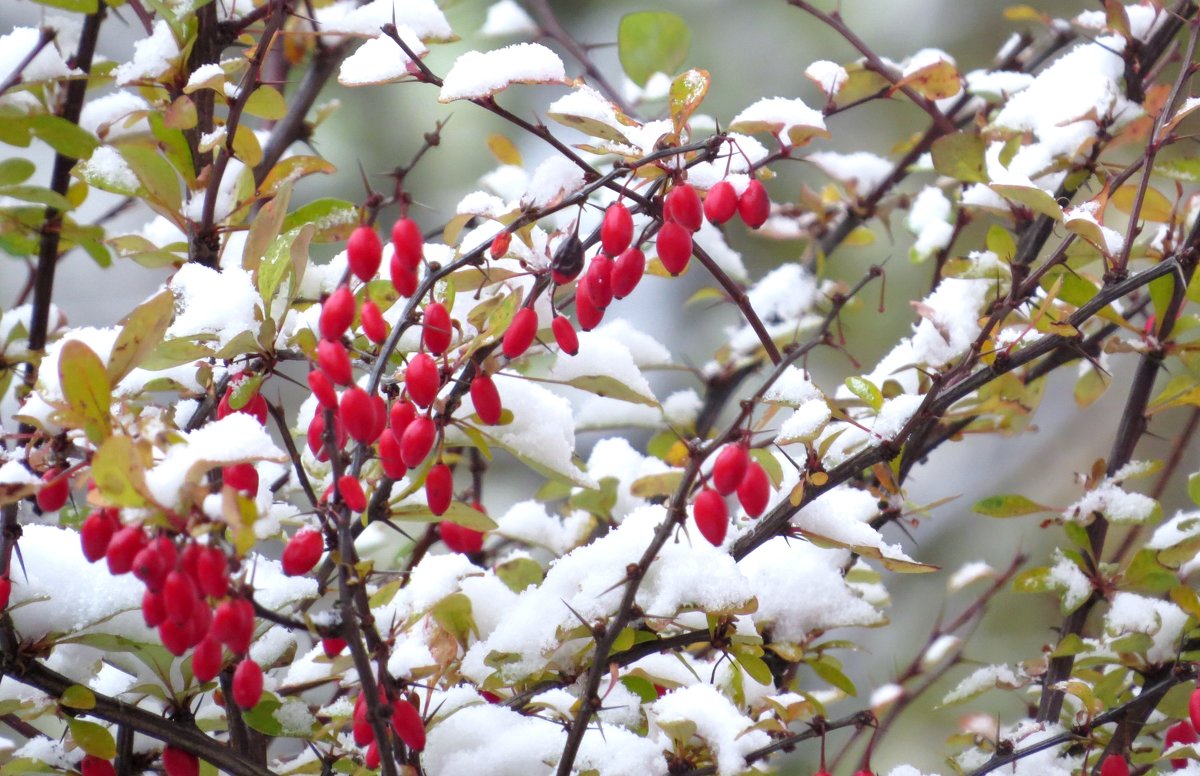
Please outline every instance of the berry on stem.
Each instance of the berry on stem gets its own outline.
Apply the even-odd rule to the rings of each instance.
[[[646,262],[645,253],[636,247],[631,247],[619,255],[614,263],[611,276],[613,296],[617,299],[622,299],[629,295],[636,287],[644,275]]]
[[[738,199],[738,211],[744,223],[751,228],[756,229],[765,223],[770,214],[771,203],[765,188],[759,180],[753,179]]]
[[[320,532],[313,528],[304,528],[292,536],[285,546],[281,558],[284,573],[288,576],[299,576],[307,573],[316,565],[324,549],[324,540]]]
[[[1124,757],[1118,754],[1111,754],[1106,757],[1101,765],[1100,776],[1129,776],[1130,772],[1129,766]]]
[[[167,776],[199,776],[199,760],[192,754],[171,746],[166,746],[162,753],[163,768]]]
[[[43,484],[37,493],[36,498],[37,505],[42,512],[54,512],[60,510],[66,503],[70,494],[70,487],[69,478],[63,474],[61,469],[54,468],[46,471],[42,476]]]
[[[758,517],[764,512],[769,501],[771,489],[770,479],[765,469],[756,461],[751,460],[741,481],[738,485],[736,490],[738,499],[746,514],[752,517]]]
[[[368,339],[375,344],[381,344],[387,339],[389,328],[379,308],[374,302],[368,300],[363,303],[360,312],[360,319],[363,332]]]
[[[347,642],[343,639],[335,637],[328,637],[321,640],[322,649],[327,658],[331,659],[342,653],[347,646]]]
[[[450,467],[444,463],[439,463],[432,466],[426,476],[425,489],[429,509],[435,515],[440,516],[448,510],[453,497],[453,476]]]
[[[594,304],[601,309],[607,308],[614,296],[612,281],[612,276],[614,267],[612,259],[605,255],[601,254],[593,258],[589,265],[586,278],[588,290]]]
[[[446,352],[451,342],[453,331],[451,319],[448,310],[441,302],[431,302],[425,307],[423,323],[423,343],[425,348],[434,355],[441,355]]]
[[[426,733],[423,721],[418,710],[410,703],[404,700],[398,700],[393,703],[392,724],[396,733],[409,749],[420,751],[425,748],[426,738]]]
[[[348,352],[341,342],[327,340],[323,340],[317,345],[318,365],[335,384],[348,385],[352,383],[353,379],[352,367]]]
[[[392,231],[392,238],[395,257],[404,268],[410,271],[414,271],[418,268],[423,257],[424,238],[417,223],[410,218],[401,218],[394,223]]]
[[[389,263],[390,277],[393,285],[398,294],[404,298],[411,297],[415,292],[419,281],[416,269],[408,268],[400,260],[398,256],[393,255]]]
[[[717,456],[712,471],[712,483],[715,490],[722,495],[727,495],[735,491],[745,475],[749,462],[749,456],[745,446],[739,443],[725,445]]]
[[[723,543],[728,527],[728,511],[722,496],[711,488],[703,488],[696,496],[694,506],[694,515],[697,527],[702,535],[713,545],[718,547]]]
[[[244,709],[254,708],[262,697],[264,679],[262,670],[258,663],[249,658],[244,658],[236,667],[233,678],[233,699],[238,706]]]
[[[347,286],[343,285],[333,291],[322,304],[319,320],[319,328],[321,336],[324,340],[339,341],[353,322],[355,311],[355,298]]]
[[[233,465],[222,467],[222,482],[236,491],[245,493],[253,497],[257,493],[259,484],[259,475],[253,464],[247,463]]]
[[[106,551],[113,536],[120,526],[116,519],[111,519],[102,511],[97,510],[91,513],[82,523],[80,529],[80,535],[83,555],[90,563],[94,563],[105,556]]]
[[[192,665],[193,676],[200,682],[204,683],[213,680],[220,671],[222,659],[222,647],[220,642],[210,635],[202,640],[193,650]]]
[[[489,249],[489,252],[492,259],[498,259],[504,256],[508,251],[511,241],[511,232],[505,231],[499,233],[494,237]]]
[[[353,231],[347,241],[347,258],[351,271],[364,282],[371,280],[375,275],[381,263],[383,246],[379,236],[371,226],[361,225]]]
[[[349,436],[357,441],[365,443],[373,443],[377,435],[375,431],[377,426],[374,407],[370,396],[361,388],[354,386],[345,391],[341,398],[338,415]]]
[[[109,760],[89,754],[84,756],[80,764],[80,770],[81,776],[116,776],[116,770],[112,762]]]
[[[308,385],[322,407],[336,409],[338,405],[338,399],[336,391],[328,376],[323,371],[315,370],[309,370],[307,377]]]
[[[346,474],[339,477],[337,490],[342,500],[352,512],[360,513],[366,511],[367,501],[361,483],[358,478],[351,474]]]
[[[561,351],[572,356],[577,355],[579,348],[578,336],[569,319],[561,315],[554,318],[552,322],[552,330],[557,344]]]
[[[589,331],[595,328],[602,321],[604,313],[603,309],[596,305],[592,298],[587,276],[586,275],[576,284],[576,295],[575,300],[576,316],[580,326],[585,331]]]
[[[402,462],[410,469],[419,466],[429,454],[433,447],[436,437],[437,428],[434,420],[428,416],[420,416],[407,426],[399,441]]]
[[[415,404],[423,409],[429,407],[435,399],[440,386],[440,377],[438,367],[433,358],[428,353],[417,353],[409,359],[405,372],[405,386],[410,397]]]
[[[692,253],[692,237],[686,228],[675,222],[666,222],[657,235],[657,248],[660,261],[671,275],[676,276],[682,273],[687,267],[690,261]]]
[[[380,435],[378,455],[385,474],[390,480],[399,480],[405,476],[408,468],[403,461],[400,442],[393,430],[389,430]]]
[[[633,235],[633,222],[631,214],[624,204],[617,202],[607,206],[601,229],[601,236],[602,246],[605,252],[612,256],[618,255],[629,246]]]
[[[695,189],[689,184],[684,183],[673,187],[664,199],[663,212],[666,220],[680,225],[690,232],[695,232],[699,230],[702,224],[703,216],[703,206]]]
[[[462,554],[473,554],[479,552],[482,548],[485,533],[458,524],[448,520],[442,520],[438,527],[439,533],[443,542],[450,551]]]
[[[523,307],[517,311],[503,337],[502,342],[502,350],[505,356],[510,359],[516,358],[524,354],[535,338],[538,326],[538,318],[536,312],[530,307]]]
[[[704,213],[707,220],[714,225],[724,224],[732,218],[738,211],[738,197],[732,185],[728,181],[722,180],[713,185],[709,190],[704,201]]]
[[[475,410],[481,421],[488,425],[494,425],[500,422],[502,410],[501,400],[494,382],[490,376],[483,372],[478,372],[472,380],[470,387],[470,394]]]

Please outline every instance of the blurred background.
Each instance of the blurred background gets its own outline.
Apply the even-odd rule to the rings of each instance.
[[[1032,432],[1018,438],[975,438],[942,448],[910,478],[909,496],[916,505],[958,495],[912,529],[912,539],[888,528],[887,541],[901,542],[912,557],[943,567],[945,573],[911,576],[884,574],[893,601],[890,627],[876,634],[842,633],[833,637],[858,639],[865,649],[844,659],[862,697],[888,680],[919,651],[936,619],[957,614],[983,588],[980,584],[952,596],[945,591],[948,575],[965,562],[983,560],[1002,570],[1020,550],[1043,562],[1062,537],[1060,528],[1040,528],[1037,516],[997,522],[972,514],[969,506],[984,496],[1017,491],[1044,504],[1066,506],[1081,492],[1074,475],[1106,455],[1120,414],[1130,363],[1129,356],[1114,358],[1114,380],[1106,396],[1082,412],[1071,399],[1075,368],[1051,377]],[[293,207],[319,195],[361,201],[364,195],[357,165],[380,173],[407,161],[439,119],[448,119],[441,146],[426,157],[409,181],[421,205],[412,213],[426,229],[437,228],[463,195],[481,187],[478,178],[497,166],[484,141],[497,131],[515,141],[529,167],[550,156],[550,149],[470,104],[439,105],[433,87],[413,83],[348,90],[333,84],[322,99],[338,99],[342,106],[319,130],[313,145],[340,169],[336,176],[309,178],[299,185]],[[627,11],[670,10],[686,19],[694,37],[686,66],[708,69],[714,81],[702,110],[723,124],[761,96],[799,97],[818,107],[824,100],[802,71],[816,59],[850,62],[858,57],[843,40],[782,0],[739,2],[731,0],[557,0],[551,3],[564,27],[592,50],[602,70],[621,80],[614,41],[618,22]],[[942,48],[956,58],[961,72],[989,65],[1002,42],[1031,23],[1004,21],[1004,4],[988,0],[848,0],[840,5],[846,22],[878,53],[898,61],[924,47]],[[844,320],[851,353],[863,366],[857,371],[846,357],[826,352],[809,361],[815,383],[831,393],[847,375],[869,369],[917,320],[907,303],[928,293],[931,267],[909,262],[910,236],[896,217],[888,231],[877,227],[873,246],[840,249],[828,263],[828,276],[855,282],[871,263],[887,262],[886,293],[874,284]],[[679,282],[650,278],[637,303],[616,303],[613,310],[668,345],[681,363],[699,366],[708,361],[738,317],[734,308],[681,305],[706,279],[694,271]],[[65,259],[55,297],[73,325],[111,325],[158,287],[168,274],[120,262],[103,271],[79,251]],[[985,664],[1038,658],[1061,618],[1050,596],[1001,594],[968,648],[967,657]],[[829,119],[833,139],[813,145],[822,150],[868,150],[883,156],[925,126],[924,115],[909,103],[873,103]],[[945,772],[946,739],[966,707],[908,714],[876,753],[876,768],[884,772],[897,762],[909,762],[925,770]],[[467,50],[496,48],[516,40],[478,36],[489,3],[482,0],[452,0],[440,3],[461,41],[434,46],[426,62],[437,73],[446,73],[455,58]],[[800,255],[801,244],[761,240],[734,228],[729,237],[754,277]],[[775,200],[794,198],[803,184],[819,190],[828,180],[804,161],[775,165],[779,178],[768,186]],[[113,60],[127,59],[142,29],[126,15],[105,25],[99,52]],[[516,87],[499,96],[503,106],[530,118],[565,91],[562,87]],[[0,33],[61,14],[26,0],[0,2]],[[1155,420],[1137,458],[1165,457],[1169,437],[1183,416],[1166,413]],[[0,306],[9,306],[27,278],[24,261],[0,255]],[[1200,464],[1196,449],[1188,450],[1162,506],[1166,517],[1188,504],[1181,484]],[[1012,696],[995,694],[972,703],[970,709],[991,711],[1006,725],[1026,713]],[[515,470],[491,511],[524,497],[538,484]],[[1068,19],[1098,2],[1037,2],[1037,9]],[[696,384],[683,372],[653,376],[658,396]],[[816,747],[807,746],[781,772],[808,773],[815,770]],[[921,704],[928,707],[971,669],[960,666]],[[28,152],[48,179],[50,152],[36,144]],[[849,700],[829,709],[834,717],[861,707],[862,700]],[[94,195],[83,213],[101,213],[108,203]],[[120,224],[136,231],[146,214],[131,214]],[[583,136],[555,127],[568,142],[582,142]],[[846,734],[830,735],[830,752],[836,752]],[[580,74],[578,64],[564,56],[569,76]],[[584,435],[581,455],[596,440]],[[926,177],[904,187],[915,192]],[[838,771],[854,771],[849,760]]]

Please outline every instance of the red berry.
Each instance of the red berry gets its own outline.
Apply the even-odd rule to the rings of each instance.
[[[409,749],[420,751],[425,748],[426,738],[426,733],[423,721],[418,710],[411,704],[403,700],[398,700],[393,703],[392,724],[397,734]]]
[[[736,489],[738,499],[747,515],[757,517],[763,513],[769,501],[771,486],[766,470],[756,461],[751,461],[747,467],[745,474]]]
[[[746,472],[749,461],[749,457],[746,447],[740,444],[726,444],[717,456],[712,472],[712,483],[717,492],[724,496],[733,492],[741,482]]]
[[[159,551],[155,544],[149,544],[138,551],[134,558],[131,570],[134,576],[144,583],[148,590],[155,592],[161,590],[168,574],[175,564],[168,565],[167,560]]]
[[[396,221],[392,230],[392,238],[394,250],[394,254],[404,268],[414,271],[418,268],[423,257],[424,238],[416,222],[407,218],[403,218]]]
[[[324,540],[320,532],[313,528],[304,528],[292,536],[285,546],[281,558],[284,573],[288,576],[299,576],[307,573],[316,565],[324,549]]]
[[[338,479],[338,492],[343,501],[351,511],[360,513],[366,511],[367,501],[361,483],[355,475],[347,474]]]
[[[387,339],[389,328],[378,306],[369,300],[363,303],[360,313],[361,326],[364,333],[369,340],[376,344],[381,344]]]
[[[409,359],[405,374],[405,385],[410,398],[421,408],[428,408],[435,399],[440,386],[440,377],[438,367],[433,358],[428,353],[417,353]]]
[[[442,355],[448,349],[452,339],[453,329],[449,312],[441,302],[431,302],[425,307],[423,322],[423,343],[425,348],[434,355]]]
[[[181,656],[188,650],[190,633],[186,625],[177,623],[169,618],[159,624],[158,629],[159,639],[173,656]]]
[[[715,546],[720,546],[724,540],[728,527],[728,511],[722,496],[714,490],[704,487],[696,496],[694,506],[694,515],[697,526],[705,539]]]
[[[576,234],[572,234],[559,242],[551,259],[551,273],[552,281],[557,285],[562,285],[576,278],[582,270],[584,259],[584,247]]]
[[[1164,752],[1178,744],[1186,746],[1200,742],[1200,737],[1188,721],[1182,721],[1168,728],[1165,734],[1163,746]],[[1187,758],[1174,758],[1170,760],[1173,768],[1178,769],[1186,767],[1188,762]]]
[[[93,563],[104,557],[108,546],[116,530],[120,527],[117,521],[109,518],[104,512],[98,510],[92,512],[82,523],[80,529],[80,536],[83,555],[89,562]]]
[[[42,512],[54,512],[60,510],[66,503],[70,494],[70,487],[69,478],[62,474],[62,469],[49,469],[42,475],[43,485],[37,493],[36,498],[37,505]]]
[[[245,654],[253,637],[254,619],[253,605],[247,599],[229,599],[220,604],[213,615],[210,630],[212,636],[227,646],[236,654]]]
[[[146,589],[143,595],[141,606],[144,620],[147,627],[151,628],[155,628],[162,624],[167,618],[166,611],[162,599],[161,594]]]
[[[739,214],[746,225],[754,229],[759,228],[769,218],[771,205],[768,193],[762,183],[756,179],[751,181],[738,199],[738,210]]]
[[[317,345],[318,362],[319,366],[334,383],[341,385],[348,385],[352,383],[353,379],[352,365],[346,348],[339,342],[323,340]]]
[[[657,248],[660,261],[672,276],[677,276],[687,268],[692,252],[692,237],[686,228],[675,222],[667,222],[660,230],[657,237]]]
[[[189,647],[196,647],[209,633],[213,616],[212,609],[203,601],[198,601],[191,617],[185,627],[188,637],[187,643]]]
[[[435,441],[437,428],[433,419],[427,416],[420,416],[407,426],[399,441],[402,462],[409,468],[415,468],[423,462],[432,449]]]
[[[552,322],[552,328],[556,342],[562,352],[572,356],[577,354],[579,349],[578,337],[569,319],[564,316],[556,316]]]
[[[595,328],[603,320],[604,310],[593,302],[590,290],[589,277],[585,276],[577,283],[575,302],[576,314],[580,327],[585,331],[589,331]]]
[[[162,587],[162,598],[169,620],[181,625],[186,623],[191,617],[198,603],[198,597],[196,589],[190,577],[185,573],[179,570],[173,570],[167,575]]]
[[[1130,772],[1128,764],[1122,755],[1113,754],[1106,757],[1104,760],[1100,770],[1100,776],[1129,776]]]
[[[212,598],[222,598],[227,594],[229,585],[229,569],[226,555],[219,547],[206,547],[199,553],[196,563],[195,579],[202,594]]]
[[[233,699],[238,706],[244,709],[253,708],[260,701],[263,691],[263,673],[261,668],[253,659],[245,658],[236,667],[233,678]]]
[[[1200,731],[1200,687],[1192,691],[1189,698],[1189,719],[1194,729]]]
[[[11,580],[7,577],[0,577],[0,610],[3,610],[7,608],[11,594]]]
[[[328,453],[324,448],[325,415],[324,411],[318,411],[310,422],[307,432],[307,441],[310,450],[319,461],[326,461],[329,457]],[[335,442],[339,449],[343,448],[347,441],[347,432],[339,414],[335,414]]]
[[[622,299],[629,295],[636,288],[644,274],[646,262],[644,253],[638,247],[631,247],[619,255],[614,263],[611,278],[613,296],[618,299]]]
[[[390,275],[394,288],[401,297],[407,298],[412,296],[418,285],[417,270],[406,267],[397,256],[393,255],[389,265]]]
[[[601,238],[603,250],[609,255],[614,256],[618,255],[630,245],[633,235],[633,221],[629,211],[622,203],[617,202],[610,205],[606,210],[601,229]]]
[[[614,266],[612,259],[605,255],[601,254],[593,258],[589,266],[587,274],[587,284],[589,293],[596,306],[602,309],[607,307],[611,302],[614,295],[612,283],[612,277]]]
[[[220,642],[212,636],[208,636],[200,641],[193,651],[192,666],[193,675],[199,682],[204,683],[212,680],[220,671],[222,660],[222,647]]]
[[[163,751],[162,756],[163,764],[166,776],[199,776],[199,762],[196,756],[182,750],[168,746]]]
[[[497,389],[491,377],[485,373],[479,371],[472,380],[470,387],[470,394],[476,412],[483,423],[490,425],[494,425],[500,422],[502,410],[501,400]]]
[[[113,536],[106,549],[107,564],[111,574],[116,575],[128,573],[132,569],[135,556],[147,544],[148,538],[140,526],[127,526],[117,531]]]
[[[389,430],[380,435],[378,453],[381,465],[386,476],[392,480],[399,480],[407,474],[407,467],[403,461],[400,442],[396,435],[393,431]]]
[[[370,770],[377,770],[380,766],[380,755],[377,744],[373,739],[366,749],[364,760],[364,766]]]
[[[439,534],[447,548],[454,552],[462,554],[471,554],[478,553],[482,548],[485,533],[458,524],[448,520],[442,520],[439,524]]]
[[[319,330],[323,339],[334,341],[340,340],[352,323],[355,315],[355,298],[347,286],[343,285],[335,289],[332,293],[322,304],[319,320]]]
[[[255,418],[259,424],[265,426],[268,414],[268,411],[266,399],[260,394],[255,394],[240,411]]]
[[[309,370],[307,377],[307,382],[314,395],[322,406],[332,409],[336,409],[338,401],[336,392],[331,381],[324,372],[316,370]]]
[[[446,463],[439,463],[430,468],[426,476],[425,489],[428,505],[432,513],[439,516],[445,513],[449,508],[453,494],[453,478],[451,468]]]
[[[361,720],[356,720],[353,725],[353,738],[356,745],[361,746],[369,746],[374,744],[375,738],[374,730],[365,718]]]
[[[703,218],[703,206],[697,193],[691,185],[685,183],[676,186],[664,197],[664,218],[671,222],[679,224],[690,232],[695,232],[700,229]]]
[[[504,256],[508,251],[511,241],[511,232],[503,231],[498,234],[494,237],[489,250],[491,258],[498,259]]]
[[[538,326],[538,318],[536,313],[531,307],[523,307],[517,311],[503,337],[502,344],[502,350],[505,356],[510,359],[516,358],[524,354],[535,338]]]
[[[324,654],[331,659],[337,656],[343,652],[347,646],[347,642],[343,639],[335,637],[329,637],[321,640],[321,644]]]
[[[414,405],[410,402],[398,399],[393,404],[389,412],[389,421],[392,432],[398,439],[407,427],[417,416],[417,411]]]
[[[222,467],[222,479],[223,483],[237,491],[253,496],[257,494],[259,483],[259,475],[253,464],[247,463],[233,465]]]
[[[80,764],[80,772],[82,776],[116,776],[116,771],[113,763],[109,760],[92,755],[85,755]]]
[[[364,282],[371,280],[375,275],[381,263],[383,246],[380,238],[373,228],[365,224],[356,228],[351,234],[347,241],[347,251],[348,263],[352,272]]]
[[[375,442],[376,419],[375,415],[376,411],[370,396],[361,388],[355,386],[348,389],[342,394],[338,414],[349,436],[357,441],[369,444]]]
[[[730,220],[738,210],[738,197],[732,185],[727,181],[721,180],[710,188],[704,201],[704,215],[709,222],[715,225],[723,224]]]

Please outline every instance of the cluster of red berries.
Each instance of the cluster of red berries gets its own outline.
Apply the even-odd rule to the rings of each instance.
[[[673,276],[682,273],[688,266],[693,250],[692,235],[700,229],[704,218],[714,225],[725,224],[736,212],[749,227],[757,229],[765,222],[770,212],[770,199],[762,183],[753,178],[739,197],[729,181],[720,181],[710,189],[703,203],[693,187],[686,183],[674,186],[664,198],[663,207],[664,223],[657,236],[658,255],[663,265]]]
[[[744,511],[751,517],[758,517],[763,513],[770,498],[771,484],[768,474],[760,464],[752,459],[746,446],[740,442],[725,445],[718,454],[713,466],[709,485],[701,488],[694,498],[693,513],[697,526],[703,536],[716,547],[724,542],[729,523],[729,511],[724,497],[735,492]]]
[[[418,709],[409,701],[401,698],[390,701],[391,710],[390,719],[393,730],[399,739],[412,751],[421,751],[425,748],[426,736],[424,722]],[[367,747],[365,755],[365,766],[376,770],[381,763],[375,733],[368,718],[368,709],[364,695],[360,694],[356,700],[353,715],[353,738],[356,745]],[[381,699],[387,697],[384,689],[380,686],[379,691]]]

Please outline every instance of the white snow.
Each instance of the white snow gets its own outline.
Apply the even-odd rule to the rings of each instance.
[[[11,78],[22,61],[37,45],[40,33],[36,27],[13,27],[10,32],[0,37],[0,82],[4,82]],[[27,83],[81,74],[79,68],[70,68],[53,41],[44,47],[20,73],[22,81]]]
[[[552,102],[546,110],[551,117],[576,117],[587,119],[607,127],[614,137],[622,142],[629,142],[625,133],[627,129],[618,119],[616,107],[601,93],[587,85],[580,85],[576,90]],[[575,126],[568,118],[559,119],[568,126]]]
[[[470,51],[458,57],[444,78],[439,100],[444,103],[462,99],[476,99],[492,95],[513,83],[567,83],[563,62],[554,52],[542,45],[533,43],[519,43],[485,53]]]
[[[1180,638],[1189,617],[1181,608],[1170,602],[1126,592],[1117,592],[1105,617],[1105,630],[1115,636],[1131,633],[1143,633],[1152,636],[1153,644],[1147,651],[1146,658],[1151,664],[1160,664],[1174,659],[1180,650]]]
[[[502,0],[488,7],[484,24],[479,31],[481,35],[494,37],[525,34],[532,35],[538,33],[539,27],[523,8],[513,0]]]
[[[746,767],[745,756],[754,750],[770,743],[770,738],[764,730],[751,729],[754,721],[745,716],[723,695],[710,685],[699,684],[680,688],[656,700],[648,712],[651,734],[664,748],[671,749],[671,734],[666,727],[672,723],[689,723],[694,729],[694,736],[699,737],[712,749],[720,776],[732,776],[743,772]]]
[[[823,398],[822,394],[811,381],[807,371],[794,365],[789,365],[763,395],[763,402],[784,404],[795,407],[802,405],[811,400]]]
[[[1083,603],[1092,592],[1092,585],[1086,574],[1082,571],[1076,563],[1064,555],[1059,547],[1054,549],[1054,565],[1050,568],[1048,583],[1051,588],[1060,591],[1063,597],[1063,610],[1073,610]]]
[[[80,173],[87,179],[123,192],[134,193],[138,188],[139,182],[134,172],[115,148],[103,145],[96,148],[89,159],[82,163]]]
[[[953,573],[947,581],[947,592],[956,592],[977,581],[984,579],[995,577],[997,572],[985,561],[980,560],[966,563]]]
[[[831,409],[823,397],[807,401],[796,409],[780,427],[777,437],[777,442],[783,444],[801,441],[810,441],[818,435],[832,417]]]
[[[810,64],[804,71],[804,75],[814,82],[827,96],[832,97],[838,92],[848,79],[848,73],[842,66],[827,60],[817,60]]]
[[[117,67],[114,72],[117,85],[123,86],[144,79],[151,80],[163,75],[170,69],[172,62],[180,53],[179,47],[166,21],[161,19],[156,22],[151,35],[135,42],[133,58]]]
[[[150,105],[141,97],[128,91],[120,90],[87,101],[81,111],[79,124],[81,128],[109,141],[135,133],[149,131],[149,125],[145,118],[139,118],[130,126],[126,126],[128,116],[136,112],[148,110]]]
[[[864,195],[877,187],[893,170],[894,165],[886,159],[870,152],[841,153],[829,151],[813,153],[804,158],[820,168],[829,176],[853,189],[860,195]]]
[[[257,332],[260,325],[254,315],[261,302],[251,275],[238,267],[226,267],[220,272],[193,262],[182,266],[168,284],[176,296],[176,317],[167,333],[168,338],[207,333],[215,336],[219,348],[244,331]]]
[[[322,31],[328,38],[333,34],[352,34],[373,37],[380,35],[382,26],[394,22],[398,28],[402,26],[408,27],[423,41],[446,41],[455,38],[454,34],[446,18],[434,0],[374,0],[362,6],[355,0],[340,0],[332,4],[315,10],[316,19]]]
[[[952,205],[941,189],[935,186],[925,186],[914,199],[906,218],[906,226],[917,238],[911,250],[915,259],[922,260],[948,245],[953,233],[951,219]]]
[[[343,61],[339,68],[338,82],[345,86],[359,86],[389,83],[409,76],[410,57],[390,36],[380,35],[366,41],[350,56]],[[429,50],[412,29],[406,26],[397,26],[397,34],[419,58]]]
[[[826,134],[826,127],[822,113],[809,107],[801,100],[778,97],[760,99],[741,111],[728,126],[731,131],[749,134],[766,131],[778,135],[794,144],[800,143],[802,139],[813,134]]]
[[[585,182],[582,170],[568,159],[556,154],[540,163],[529,180],[521,201],[524,206],[536,208],[544,208],[556,203],[581,188]]]
[[[1142,494],[1127,492],[1114,479],[1107,479],[1064,510],[1064,518],[1082,524],[1090,523],[1097,512],[1112,522],[1125,524],[1140,523],[1145,521],[1153,515],[1158,506],[1155,500]]]
[[[1023,685],[1025,678],[1023,673],[1019,674],[1012,669],[1005,665],[991,665],[981,667],[965,678],[950,692],[943,699],[942,704],[947,705],[966,699],[987,689],[994,687],[1015,688]]]
[[[657,404],[651,387],[634,362],[632,355],[624,345],[600,331],[588,331],[578,333],[579,351],[576,356],[559,355],[547,375],[547,379],[567,383],[578,381],[605,379],[614,381],[624,386],[638,396],[645,402]]]

